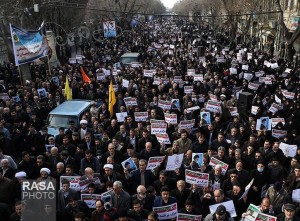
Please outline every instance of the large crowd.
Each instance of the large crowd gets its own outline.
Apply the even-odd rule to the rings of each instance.
[[[217,36],[208,26],[198,27],[198,35],[195,39],[192,24],[186,23],[182,27],[170,21],[148,23],[119,37],[93,42],[83,52],[84,57],[83,64],[66,64],[48,69],[46,65],[30,65],[32,80],[22,83],[16,66],[7,62],[0,66],[0,93],[9,95],[1,97],[0,114],[0,220],[20,221],[23,213],[47,220],[47,214],[56,213],[57,220],[72,221],[124,221],[161,220],[159,213],[153,212],[153,208],[159,208],[177,203],[178,213],[202,216],[204,221],[236,221],[247,218],[249,204],[256,205],[261,214],[271,215],[281,221],[297,221],[300,214],[300,129],[300,101],[299,68],[294,63],[275,56],[270,52],[260,51],[250,42],[240,42],[241,38],[229,39],[226,30]],[[77,129],[74,121],[69,121],[69,128],[60,128],[58,135],[47,134],[46,120],[48,113],[67,99],[64,92],[66,78],[69,79],[73,99],[91,100],[91,107],[83,116]],[[57,180],[56,212],[48,205],[39,211],[34,210],[21,199],[21,183],[28,179]],[[129,51],[141,53],[140,63],[133,65],[116,64],[122,54]],[[80,176],[80,180],[97,180],[89,183],[86,189],[76,189],[68,179],[60,179],[61,176]],[[239,96],[246,92],[253,94],[253,101],[246,111],[238,108]],[[210,175],[206,182],[197,184],[187,180],[187,171]],[[82,194],[104,194],[91,209],[82,198]],[[150,130],[152,122],[162,126],[168,120],[164,142],[159,135]],[[111,81],[114,86],[116,100],[113,111],[109,111],[109,86]],[[158,167],[150,170],[146,169],[150,158],[166,156]],[[228,208],[220,204],[213,212],[211,205],[232,201],[236,214],[229,213]],[[91,82],[83,82],[80,66],[85,70]],[[147,112],[148,116],[136,121],[136,112]],[[128,105],[125,98],[136,98],[137,105]],[[172,156],[183,154],[183,158],[171,163]],[[47,96],[40,96],[37,90],[43,88],[47,91]],[[177,114],[173,122],[166,119]],[[127,113],[122,119],[117,113]],[[169,107],[165,101],[174,101]],[[179,163],[170,169],[167,165]],[[53,81],[53,77],[58,77],[58,83]],[[168,220],[177,220],[172,216]],[[51,149],[45,149],[50,144]]]

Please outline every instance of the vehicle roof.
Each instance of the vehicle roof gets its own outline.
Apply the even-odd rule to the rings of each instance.
[[[139,53],[135,53],[129,52],[131,53],[126,53],[121,56],[122,57],[138,57],[139,55]]]
[[[58,106],[48,114],[61,115],[78,115],[78,113],[80,113],[85,110],[85,108],[89,106],[91,102],[90,100],[79,100],[73,99],[75,100],[69,100],[64,102]]]

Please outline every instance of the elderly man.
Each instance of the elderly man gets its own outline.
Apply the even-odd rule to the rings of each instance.
[[[295,205],[290,203],[286,203],[283,208],[284,208],[284,212],[278,215],[277,218],[278,221],[299,221],[300,219],[299,217],[295,215],[296,206]]]
[[[190,190],[186,188],[185,187],[185,182],[184,180],[181,180],[177,181],[177,188],[172,190],[171,189],[170,195],[176,198],[181,200],[178,200],[177,205],[178,210],[184,208],[184,204],[188,197],[190,193]]]
[[[8,159],[2,159],[1,162],[1,167],[3,171],[3,176],[7,178],[12,179],[14,177],[15,173],[13,169],[9,166],[9,162]]]
[[[112,203],[113,207],[117,209],[117,210],[124,209],[128,211],[130,208],[130,197],[129,193],[123,190],[123,186],[121,182],[119,181],[115,181],[113,184],[113,192],[111,195],[112,199]]]

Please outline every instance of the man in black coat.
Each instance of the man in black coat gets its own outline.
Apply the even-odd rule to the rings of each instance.
[[[300,218],[299,217],[295,215],[296,206],[295,205],[290,203],[286,203],[284,206],[284,212],[278,215],[277,218],[278,221],[287,221],[285,220],[294,221],[300,221]]]
[[[185,188],[185,182],[183,180],[179,180],[178,182],[177,180],[177,188],[172,190],[171,189],[170,195],[176,198],[181,200],[178,200],[177,205],[178,210],[184,208],[185,204],[184,204],[188,197],[189,197],[190,191],[189,189]]]

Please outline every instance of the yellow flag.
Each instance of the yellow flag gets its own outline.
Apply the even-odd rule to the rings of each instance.
[[[109,104],[108,108],[110,113],[110,117],[114,116],[113,115],[113,106],[115,105],[116,101],[116,99],[114,89],[112,83],[112,81],[110,81],[109,92]]]
[[[69,84],[68,78],[66,76],[65,90],[66,98],[67,100],[71,100],[72,99],[71,90]]]

